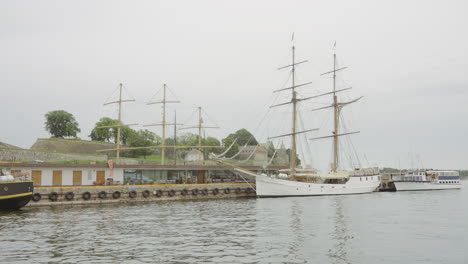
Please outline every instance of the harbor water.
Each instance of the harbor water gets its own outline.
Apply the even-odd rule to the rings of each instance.
[[[203,201],[183,201],[131,204],[25,208],[16,212],[0,212],[0,263],[210,263],[426,263],[465,263],[468,255],[468,188],[460,190],[383,193],[359,195],[314,197],[211,200]]]

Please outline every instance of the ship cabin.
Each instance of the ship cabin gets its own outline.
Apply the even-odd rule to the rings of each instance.
[[[435,179],[439,184],[460,184],[460,179],[459,172],[457,171],[427,171],[428,176]]]

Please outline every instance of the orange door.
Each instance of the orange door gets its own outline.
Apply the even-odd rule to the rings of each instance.
[[[103,184],[105,181],[105,171],[96,171],[96,181],[101,184]]]
[[[53,171],[53,184],[54,186],[58,186],[62,185],[62,171]]]
[[[32,173],[32,179],[34,186],[41,186],[42,178],[42,171],[38,170],[33,170]]]
[[[197,176],[197,183],[200,184],[204,184],[205,182],[205,172],[203,171],[198,171]]]
[[[81,185],[82,183],[82,171],[73,171],[73,185]]]

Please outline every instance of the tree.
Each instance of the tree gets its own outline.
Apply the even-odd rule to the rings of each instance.
[[[130,133],[127,142],[130,147],[145,147],[154,146],[159,144],[161,140],[161,138],[154,133],[150,131],[145,129],[145,130],[134,131]],[[132,150],[128,151],[128,155],[132,157],[144,156],[145,159],[147,155],[151,155],[154,151],[153,149],[134,149],[136,150]]]
[[[231,135],[223,139],[222,138],[223,147],[224,145],[224,150],[222,151],[226,151],[233,143],[235,139],[234,139]],[[239,146],[238,142],[235,142],[233,146],[229,150],[226,154],[227,157],[230,157],[236,154],[239,150]]]
[[[207,137],[204,144],[206,146],[221,146],[221,142],[217,139],[213,137]],[[218,154],[221,153],[222,148],[207,148],[206,151],[207,153],[211,153],[210,152]]]
[[[198,135],[191,133],[186,133],[177,137],[177,145],[184,146],[197,146],[198,144]]]
[[[296,164],[297,166],[301,165],[301,161],[298,154],[296,152]],[[287,149],[287,154],[290,158],[291,153],[291,149]]]
[[[258,145],[258,143],[252,133],[251,133],[247,130],[243,128],[239,130],[234,133],[229,135],[228,137],[237,138],[237,143],[241,146],[245,145],[245,144],[254,146]]]
[[[115,138],[114,134],[114,130],[116,130],[116,128],[109,128],[111,127],[105,128],[99,128],[97,127],[108,126],[113,126],[118,125],[118,121],[108,117],[103,117],[95,124],[95,128],[92,130],[90,135],[88,136],[92,139],[90,140],[99,141],[105,141],[110,142],[110,138]]]
[[[77,137],[77,133],[81,132],[78,122],[75,119],[73,115],[63,110],[58,110],[54,111],[51,111],[44,115],[46,119],[45,125],[45,129],[54,137],[60,138],[69,137]]]
[[[274,155],[275,151],[275,148],[272,142],[273,141],[268,141],[267,144],[268,157],[270,157],[270,158]]]

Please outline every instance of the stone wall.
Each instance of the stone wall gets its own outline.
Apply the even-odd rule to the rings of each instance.
[[[116,148],[116,145],[111,143],[91,141],[82,140],[62,139],[54,139],[37,139],[35,143],[31,147],[32,150],[40,150],[53,151],[65,153],[79,153],[96,155],[101,154],[96,151],[98,150],[107,149],[111,149]]]
[[[60,153],[44,151],[39,151],[19,149],[0,148],[0,161],[23,162],[31,162],[39,160],[42,161],[65,161],[78,160],[101,161],[107,161],[107,155],[85,155],[65,153]]]

